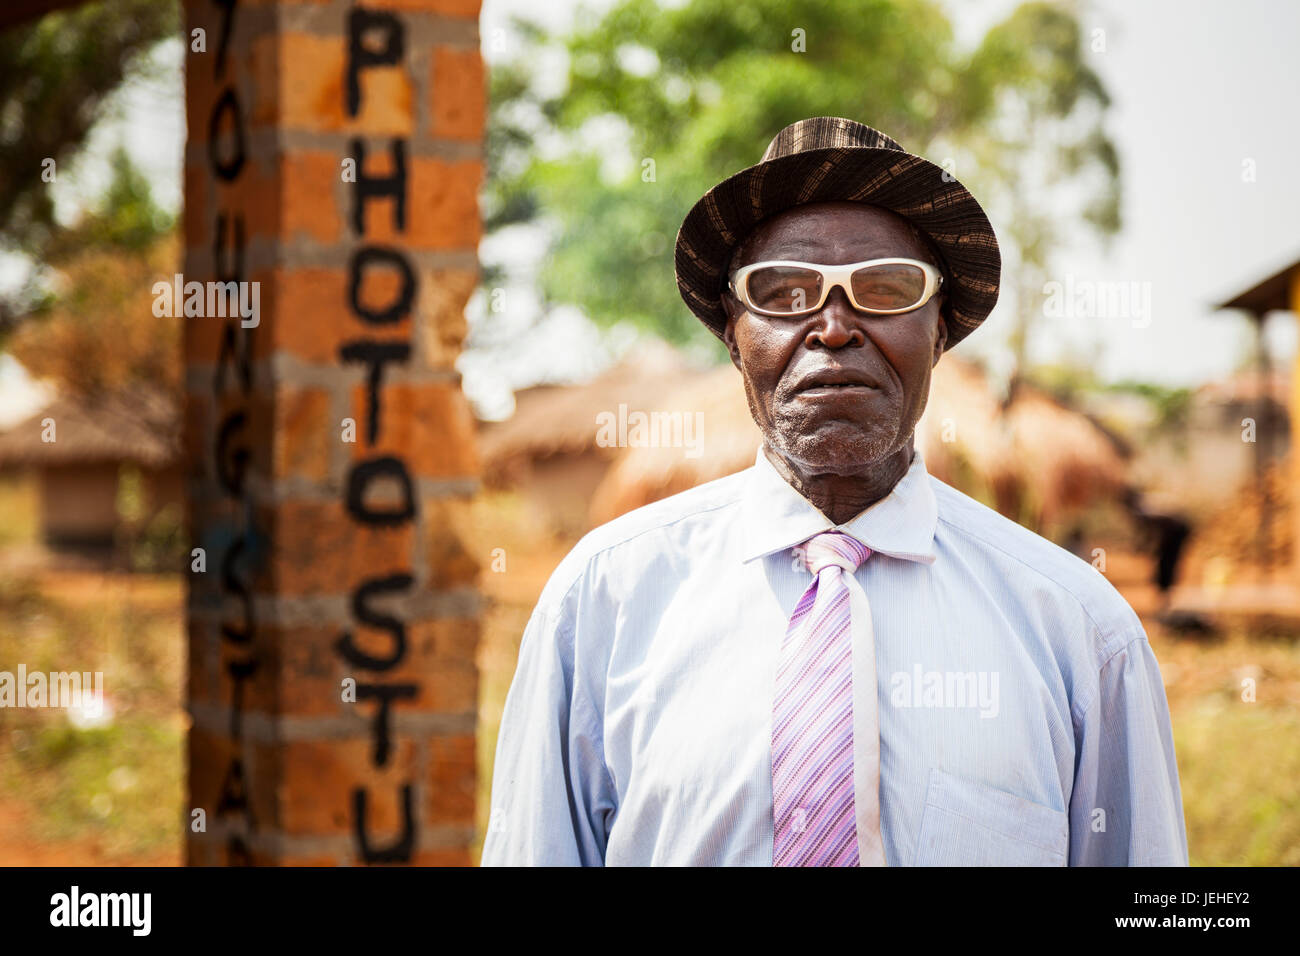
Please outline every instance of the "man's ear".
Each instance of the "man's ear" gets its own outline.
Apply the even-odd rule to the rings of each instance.
[[[932,367],[937,364],[944,352],[949,332],[947,317],[949,313],[948,302],[945,294],[939,313],[937,333],[932,360]]]
[[[738,369],[742,367],[738,348],[735,338],[735,323],[740,313],[742,307],[727,291],[723,291],[721,298],[722,305],[726,316],[726,323],[723,330],[722,339],[727,348],[733,363]]]

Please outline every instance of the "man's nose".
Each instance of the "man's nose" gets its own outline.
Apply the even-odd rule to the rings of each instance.
[[[819,342],[825,348],[836,349],[864,344],[866,336],[862,329],[863,315],[853,307],[843,287],[837,286],[830,291],[822,308],[813,315],[814,321],[807,335],[806,344],[810,347]]]

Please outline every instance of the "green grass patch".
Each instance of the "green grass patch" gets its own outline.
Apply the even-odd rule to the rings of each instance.
[[[128,576],[63,578],[56,574],[0,580],[0,670],[16,672],[20,664],[32,671],[103,672],[103,688],[111,713],[105,724],[76,727],[63,709],[14,709],[0,712],[0,796],[16,810],[34,845],[72,841],[92,844],[103,858],[155,855],[178,849],[182,836],[185,719],[181,707],[184,644],[179,580]]]
[[[5,759],[0,762],[0,782],[7,797],[21,800],[31,806],[32,839],[38,843],[93,838],[107,855],[148,855],[171,849],[180,843],[184,738],[179,721],[140,716],[125,718],[103,727],[80,729],[67,724],[59,712],[41,715],[43,724],[11,729]]]
[[[1205,698],[1172,715],[1189,846],[1191,865],[1300,866],[1300,715],[1249,703],[1235,702],[1217,696]]]

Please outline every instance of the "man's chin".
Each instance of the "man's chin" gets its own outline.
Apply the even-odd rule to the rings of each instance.
[[[812,432],[781,435],[773,444],[785,457],[798,463],[805,473],[855,474],[866,470],[889,457],[898,447],[897,437],[894,433],[868,432],[839,423],[831,423]]]

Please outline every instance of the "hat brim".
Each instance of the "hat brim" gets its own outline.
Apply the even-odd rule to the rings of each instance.
[[[710,189],[690,210],[679,229],[675,249],[676,280],[682,298],[694,314],[721,340],[727,319],[721,300],[727,282],[724,273],[733,249],[756,224],[775,214],[801,204],[839,200],[860,202],[883,207],[905,217],[927,234],[941,253],[951,284],[945,288],[950,303],[946,351],[983,323],[999,297],[1001,258],[996,236],[983,209],[967,189],[942,168],[914,154],[881,147],[827,147],[778,157],[742,170]]]

